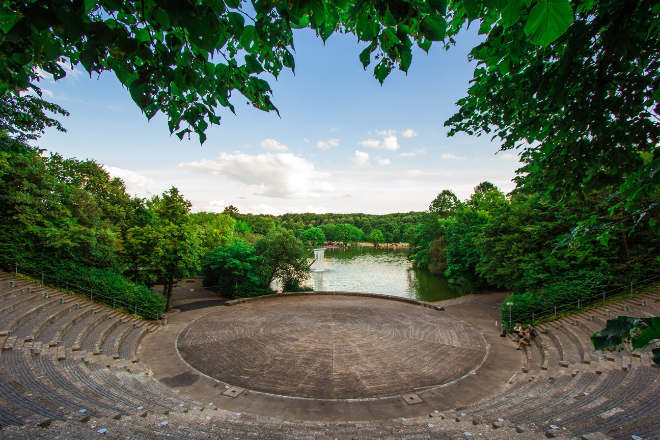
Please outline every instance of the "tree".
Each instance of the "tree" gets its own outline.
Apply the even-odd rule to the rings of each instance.
[[[313,227],[302,231],[301,236],[303,241],[317,245],[325,243],[326,239],[325,235],[322,229],[318,227]]]
[[[555,200],[584,196],[592,190],[607,187],[612,197],[611,208],[624,207],[632,225],[657,219],[660,158],[657,146],[660,139],[660,94],[657,86],[660,82],[659,34],[660,8],[656,1],[573,1],[575,8],[574,20],[563,34],[552,41],[547,40],[536,46],[532,27],[538,18],[541,1],[529,9],[519,7],[521,2],[511,2],[503,11],[503,19],[491,24],[485,41],[470,52],[477,64],[467,97],[458,100],[459,111],[444,124],[450,127],[450,135],[462,132],[501,138],[503,150],[520,149],[523,166],[518,173],[517,184],[530,192],[545,192]],[[512,24],[505,13],[508,9],[520,20]],[[593,219],[600,225],[608,223],[607,219]]]
[[[361,241],[364,237],[363,231],[356,227],[350,224],[346,223],[343,223],[336,225],[336,240],[337,240],[344,244],[353,243]]]
[[[153,223],[147,226],[156,236],[152,254],[148,257],[151,269],[163,284],[163,294],[167,297],[166,310],[169,310],[171,300],[172,288],[177,280],[190,276],[200,267],[201,244],[196,226],[191,224],[189,216],[190,202],[184,199],[177,188],[173,187],[160,196],[156,196],[149,201],[148,206],[155,214]]]
[[[384,237],[383,232],[378,229],[372,229],[368,235],[367,240],[377,246],[378,246],[379,243],[383,242],[385,238]]]
[[[64,116],[69,116],[68,112],[56,104],[43,100],[40,94],[34,95],[0,94],[0,137],[6,136],[21,141],[35,140],[44,133],[47,127],[53,127],[62,132],[66,131],[59,121],[47,116],[45,112],[55,113]]]
[[[499,205],[505,202],[505,196],[500,190],[491,183],[487,181],[483,181],[475,189],[469,200],[467,201],[467,205],[475,209],[485,211],[492,211]]]
[[[336,31],[352,33],[367,44],[358,57],[365,68],[375,59],[374,76],[382,83],[394,67],[406,72],[411,64],[413,43],[427,52],[435,40],[449,46],[466,22],[481,18],[481,30],[487,32],[499,21],[521,28],[525,18],[525,39],[540,44],[547,44],[562,34],[572,21],[572,11],[568,0],[549,1],[539,0],[506,8],[505,2],[466,1],[436,2],[389,1],[377,0],[368,2],[323,0],[312,2],[268,2],[259,0],[218,2],[158,2],[154,0],[93,0],[82,2],[66,2],[59,0],[9,0],[0,5],[0,95],[17,92],[34,86],[38,68],[58,79],[66,75],[64,64],[79,64],[90,74],[111,71],[129,91],[132,98],[149,119],[159,111],[167,114],[170,132],[182,137],[194,131],[203,143],[208,125],[221,123],[218,107],[233,111],[232,94],[237,91],[256,108],[267,111],[277,111],[271,100],[271,87],[262,77],[265,72],[277,77],[283,68],[294,70],[293,29],[310,27],[325,41]]]
[[[206,253],[219,246],[227,244],[233,237],[236,222],[231,216],[224,213],[222,214],[201,212],[190,214],[190,219],[191,223],[197,226],[203,252]]]
[[[277,228],[272,230],[264,237],[256,241],[255,246],[255,250],[258,257],[258,269],[261,275],[262,285],[265,287],[269,287],[273,280],[278,279],[286,283],[296,282],[300,284],[308,277],[309,271],[309,265],[307,252],[302,242],[295,237],[291,232]]]
[[[460,202],[457,197],[452,191],[445,189],[433,200],[429,206],[429,212],[437,214],[441,217],[446,217],[452,214],[457,207],[459,206]]]
[[[204,286],[211,288],[217,288],[224,296],[231,298],[261,295],[265,290],[260,275],[257,269],[259,261],[253,245],[241,239],[234,239],[225,246],[218,246],[204,257],[202,268],[204,275]]]

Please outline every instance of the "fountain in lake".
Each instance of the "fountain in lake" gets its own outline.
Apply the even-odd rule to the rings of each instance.
[[[314,261],[310,267],[311,272],[321,272],[325,271],[324,264],[324,256],[325,248],[318,248],[313,250],[314,254]]]

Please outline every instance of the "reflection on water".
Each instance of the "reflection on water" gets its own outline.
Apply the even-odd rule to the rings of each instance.
[[[311,272],[310,280],[306,283],[316,291],[345,291],[378,293],[411,298],[426,301],[435,301],[457,297],[459,293],[452,290],[445,279],[434,276],[426,272],[413,269],[411,263],[407,258],[407,249],[400,249],[396,251],[389,249],[376,249],[365,247],[356,247],[344,249],[327,249],[324,255],[322,272]]]

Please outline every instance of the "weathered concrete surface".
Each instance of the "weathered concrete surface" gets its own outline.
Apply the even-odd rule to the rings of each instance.
[[[222,305],[197,284],[185,283],[175,293],[176,307],[181,310],[168,316],[168,325],[142,342],[139,354],[142,361],[149,366],[156,378],[185,397],[199,401],[212,401],[225,410],[273,417],[286,420],[361,421],[421,416],[433,411],[464,406],[502,391],[512,374],[520,369],[520,355],[509,342],[499,337],[495,321],[503,294],[474,295],[436,304],[446,307],[445,312],[404,302],[365,297],[317,295],[267,299],[232,305]],[[401,395],[416,392],[424,402],[409,406]],[[223,395],[228,386],[239,386],[247,390],[236,397]]]
[[[412,392],[416,389],[441,385],[460,378],[478,367],[486,355],[486,344],[479,332],[470,325],[449,316],[444,312],[392,300],[360,297],[315,295],[302,297],[285,297],[218,308],[192,323],[178,338],[178,349],[183,358],[196,369],[226,383],[258,391],[280,395],[321,399],[336,399],[380,397]]]

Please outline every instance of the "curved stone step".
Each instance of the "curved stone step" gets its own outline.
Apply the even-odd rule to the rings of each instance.
[[[63,409],[73,412],[79,411],[82,407],[61,392],[66,390],[56,390],[47,386],[40,376],[35,375],[22,350],[15,350],[11,353],[7,353],[5,356],[4,364],[7,369],[7,374],[22,385],[23,388],[33,396],[38,396],[39,401],[44,405],[50,407],[53,411],[60,412],[64,412]]]
[[[38,296],[29,297],[15,304],[11,307],[11,311],[0,317],[0,334],[7,334],[13,330],[8,327],[13,324],[15,320],[19,318],[34,307],[39,305],[42,303],[43,299]]]
[[[92,313],[93,309],[88,307],[87,308],[75,309],[69,314],[67,313],[59,314],[52,323],[44,326],[39,333],[38,340],[50,346],[58,345],[57,343],[70,327],[76,324],[79,320],[84,319],[87,315]]]
[[[94,344],[94,353],[101,353],[111,355],[112,353],[112,349],[114,345],[114,341],[109,342],[110,347],[106,347],[106,342],[118,329],[121,330],[121,326],[126,324],[121,318],[114,318],[111,324],[102,330],[98,335]]]
[[[22,311],[19,315],[15,316],[13,320],[7,323],[6,324],[5,331],[10,332],[17,335],[17,337],[21,337],[25,335],[23,334],[19,335],[17,331],[20,326],[34,317],[34,315],[38,315],[44,309],[50,307],[59,303],[59,299],[49,299],[36,304],[30,308]]]
[[[574,334],[570,324],[565,320],[562,321],[555,324],[556,334],[562,346],[564,356],[564,360],[571,364],[590,363],[590,359],[585,354],[584,348],[578,337]]]
[[[79,310],[80,306],[78,302],[73,301],[65,304],[61,305],[57,308],[53,310],[46,316],[44,316],[34,328],[32,333],[35,340],[40,339],[43,333],[47,327],[53,324],[60,318],[65,315],[69,316],[74,310]]]
[[[126,325],[121,327],[121,332],[115,335],[112,346],[111,351],[113,359],[120,359],[121,357],[120,348],[121,346],[132,331],[133,332],[137,328],[137,324],[134,322],[128,322]]]
[[[94,315],[91,320],[87,321],[87,325],[79,331],[73,344],[74,349],[86,350],[92,352],[94,351],[97,339],[101,332],[107,327],[113,324],[113,320],[109,314],[103,311]]]
[[[63,319],[63,325],[60,326],[49,342],[49,346],[55,346],[60,344],[60,343],[72,346],[78,334],[78,328],[84,324],[90,319],[94,319],[94,315],[96,311],[94,308],[88,308],[77,314],[72,318],[65,316]]]
[[[19,351],[3,352],[0,356],[0,364],[2,364],[2,368],[0,368],[0,398],[11,403],[12,406],[23,411],[27,416],[34,415],[55,419],[64,419],[65,416],[63,412],[51,408],[39,400],[39,396],[31,395],[27,391],[18,381],[19,378],[12,377],[8,372],[13,369],[12,361],[14,357]]]
[[[74,380],[72,381],[59,366],[60,362],[54,362],[48,354],[34,357],[34,362],[44,378],[51,382],[57,389],[65,390],[79,402],[82,408],[87,409],[96,409],[97,412],[116,412],[123,413],[123,410],[115,405],[112,400],[103,400],[97,395],[87,389],[80,383]]]

